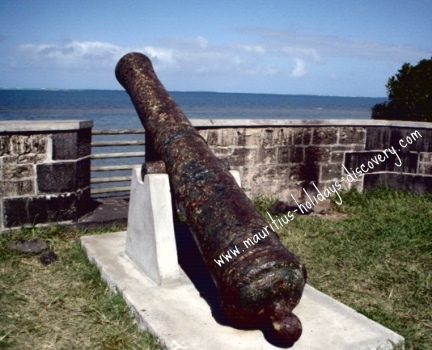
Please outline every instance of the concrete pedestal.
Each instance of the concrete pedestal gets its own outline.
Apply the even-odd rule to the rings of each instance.
[[[179,278],[180,271],[177,259],[177,253],[173,222],[173,217],[169,181],[167,174],[156,174],[146,175],[143,182],[141,179],[141,168],[134,168],[132,174],[127,233],[126,250],[127,255],[156,285],[176,283]]]

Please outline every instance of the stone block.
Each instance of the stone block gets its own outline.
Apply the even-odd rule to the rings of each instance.
[[[389,127],[366,127],[366,143],[365,150],[381,150],[387,148],[390,144],[391,131]]]
[[[331,152],[352,152],[357,151],[357,152],[366,150],[365,149],[365,145],[363,144],[348,144],[344,145],[340,145],[332,146],[330,148]]]
[[[26,135],[28,134],[14,134],[9,137],[9,153],[12,155],[24,156],[22,155],[30,154],[45,155],[47,151],[47,143],[48,135],[42,134]]]
[[[277,163],[277,148],[262,148],[257,150],[256,154],[255,163],[258,164],[273,164]],[[250,158],[247,158],[246,156],[245,160],[246,164],[252,160],[254,159]]]
[[[388,146],[384,148],[392,147],[392,146],[397,150],[401,149],[401,147],[399,143],[400,140],[405,138],[409,129],[408,130],[403,128],[390,128],[390,142]]]
[[[91,129],[81,129],[76,132],[60,132],[52,134],[53,148],[52,160],[71,160],[81,158],[87,156],[91,153]]]
[[[235,145],[236,141],[235,143],[236,134],[235,130],[231,128],[227,129],[220,129],[219,134],[219,146],[231,146]]]
[[[340,163],[336,163],[338,164],[327,164],[321,165],[321,176],[320,181],[335,181],[341,179],[342,175],[341,176],[341,171],[342,167]]]
[[[246,144],[246,128],[240,128],[236,130],[236,145],[241,146],[245,146]],[[259,132],[259,136],[260,138],[260,134]]]
[[[363,167],[363,172],[373,173],[387,171],[393,172],[416,173],[418,164],[418,153],[398,153],[399,157],[396,156],[387,151],[386,153],[388,157],[385,156],[384,152],[368,151],[364,152],[347,152],[345,156],[345,166],[349,169],[354,169]],[[399,167],[398,164],[402,164]]]
[[[290,163],[291,156],[290,147],[278,147],[277,156],[279,165],[280,164],[286,164]]]
[[[432,162],[432,153],[427,153],[423,152],[421,153],[420,154],[419,161],[422,162]]]
[[[252,166],[256,156],[257,152],[257,150],[252,148],[235,148],[232,154],[229,158],[228,160],[230,165],[233,166],[245,166],[247,165]]]
[[[77,189],[82,189],[86,188],[90,186],[91,172],[91,161],[90,157],[79,160],[76,164],[76,183]]]
[[[359,193],[363,192],[363,178],[362,178],[351,181],[346,181],[345,179],[342,183],[341,181],[342,189],[349,191],[347,190],[356,189]]]
[[[303,145],[307,145],[311,144],[313,131],[313,128],[304,128],[303,131]]]
[[[3,165],[2,170],[3,168],[3,180],[17,180],[26,178],[33,177],[35,176],[34,167],[34,165],[30,164],[23,165],[19,164],[8,163]]]
[[[377,173],[375,174],[365,174],[364,179],[364,189],[370,189],[379,186],[385,186],[397,189],[405,190],[411,192],[419,194],[430,193],[432,192],[432,176],[426,176],[410,174],[384,173]]]
[[[335,162],[342,163],[344,160],[344,152],[340,151],[334,151],[332,150],[330,154],[330,162],[333,163],[337,163]]]
[[[69,194],[65,195],[54,195],[38,197],[5,198],[3,202],[4,216],[4,227],[12,227],[27,224],[34,224],[50,222],[58,222],[76,220],[77,216],[77,196],[74,194]]]
[[[17,163],[23,164],[32,163],[40,163],[46,160],[47,156],[45,153],[37,154],[39,153],[29,153],[27,154],[26,154],[18,156],[17,161]]]
[[[313,128],[304,128],[300,127],[302,128],[294,128],[293,131],[293,144],[296,145],[309,145],[311,142],[312,138]]]
[[[279,166],[275,166],[274,168],[276,172],[276,178],[286,184],[289,180],[290,170],[290,165],[277,165]]]
[[[333,144],[337,143],[337,138],[338,128],[334,127],[316,127],[313,132],[313,135],[312,142],[314,145]]]
[[[272,128],[267,128],[262,131],[262,146],[265,147],[270,147],[274,146],[275,132],[276,131]]]
[[[392,128],[391,140],[391,144],[397,149],[402,149],[407,152],[409,151],[418,152],[428,152],[432,151],[432,143],[428,140],[431,140],[432,136],[432,130],[426,129],[402,128]]]
[[[292,169],[292,175],[298,181],[312,182],[312,181],[317,183],[319,182],[320,174],[320,167],[318,162],[309,161],[305,161],[307,162],[302,163],[297,167],[292,166],[291,171]]]
[[[231,147],[226,147],[212,146],[214,147],[210,147],[212,151],[217,157],[224,158],[229,156],[233,154],[233,148]]]
[[[261,135],[262,129],[258,128],[243,128],[241,129],[237,129],[236,134],[237,132],[236,143],[238,146],[253,147],[261,147]]]
[[[290,167],[289,181],[299,181],[301,176],[303,173],[303,165],[301,164],[293,164]]]
[[[294,128],[293,131],[293,144],[296,145],[303,145],[303,128]]]
[[[305,162],[309,163],[328,162],[330,161],[330,155],[331,155],[329,147],[325,147],[309,146],[310,147],[305,147]]]
[[[296,163],[302,163],[304,160],[304,153],[305,147],[294,146],[296,147],[290,149],[292,150],[291,162]]]
[[[52,135],[52,160],[60,160],[77,159],[77,132],[71,132],[67,133],[63,132],[59,132]]]
[[[57,193],[74,192],[78,189],[77,178],[77,162],[63,162],[61,163],[39,164],[37,166],[37,180],[39,193],[50,193],[54,194]]]
[[[397,150],[402,150],[406,152],[432,152],[432,143],[427,141],[432,137],[432,130],[426,129],[420,129],[397,127],[368,127],[367,129],[366,150],[383,150],[387,148],[393,147]]]
[[[18,162],[18,156],[3,156],[1,158],[3,165],[13,164],[17,164]]]
[[[338,143],[343,144],[364,144],[366,141],[366,131],[364,127],[340,127],[339,130],[339,138]]]
[[[90,158],[85,158],[77,162],[67,162],[44,164],[37,165],[37,177],[39,193],[58,193],[73,192],[87,188],[90,184],[90,166],[91,162]]]
[[[5,135],[0,135],[0,156],[1,156],[5,155],[9,153],[9,136]]]
[[[275,166],[267,165],[269,166],[264,166],[260,167],[260,170],[258,174],[262,175],[266,180],[272,182],[274,181],[276,176],[277,176],[277,169]]]
[[[419,173],[422,174],[428,175],[432,175],[432,163],[420,163],[419,168]]]
[[[32,179],[25,179],[27,180],[13,181],[0,181],[0,197],[13,197],[20,196],[35,195],[35,181]]]
[[[288,128],[279,128],[277,131],[277,144],[283,146],[287,146],[292,144],[291,140],[292,130]]]
[[[213,130],[208,130],[207,142],[209,146],[214,145],[212,146],[219,145],[219,129],[211,129]]]

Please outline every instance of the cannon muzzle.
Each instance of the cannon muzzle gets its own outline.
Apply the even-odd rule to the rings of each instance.
[[[118,62],[115,76],[130,96],[139,117],[146,131],[146,139],[151,140],[157,158],[162,159],[169,177],[177,207],[182,211],[191,230],[200,252],[217,287],[220,303],[228,319],[236,326],[261,328],[279,343],[289,345],[298,340],[302,331],[301,323],[292,311],[299,302],[306,282],[306,269],[297,257],[282,245],[277,235],[261,216],[225,166],[212,152],[206,142],[188,120],[157,78],[150,61],[145,55],[138,53],[129,53]],[[233,253],[230,259],[218,264],[216,262],[222,254],[229,251]]]

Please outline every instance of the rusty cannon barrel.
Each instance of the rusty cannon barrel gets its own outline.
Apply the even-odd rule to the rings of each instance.
[[[306,271],[304,266],[296,256],[282,245],[277,235],[261,216],[225,166],[212,152],[206,142],[188,120],[157,78],[150,61],[145,55],[138,53],[130,53],[121,58],[116,67],[116,77],[130,96],[139,117],[146,131],[146,136],[153,144],[155,153],[163,160],[169,177],[177,206],[184,215],[203,258],[218,290],[218,297],[224,312],[234,326],[261,328],[274,341],[288,346],[293,344],[301,336],[302,328],[299,320],[291,311],[299,303],[306,280]],[[221,254],[231,251],[231,258],[222,264],[217,262]],[[250,246],[243,242],[253,242]]]

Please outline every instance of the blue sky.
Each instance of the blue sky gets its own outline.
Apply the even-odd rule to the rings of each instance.
[[[206,91],[382,97],[386,95],[385,85],[389,77],[395,74],[404,62],[415,64],[423,58],[432,58],[432,0],[365,0],[323,1],[301,0],[231,1],[163,0],[148,1],[56,0],[0,0],[0,88],[116,89],[121,89],[114,76],[115,65],[124,54],[133,51],[143,52],[149,56],[160,79],[169,91]]]

